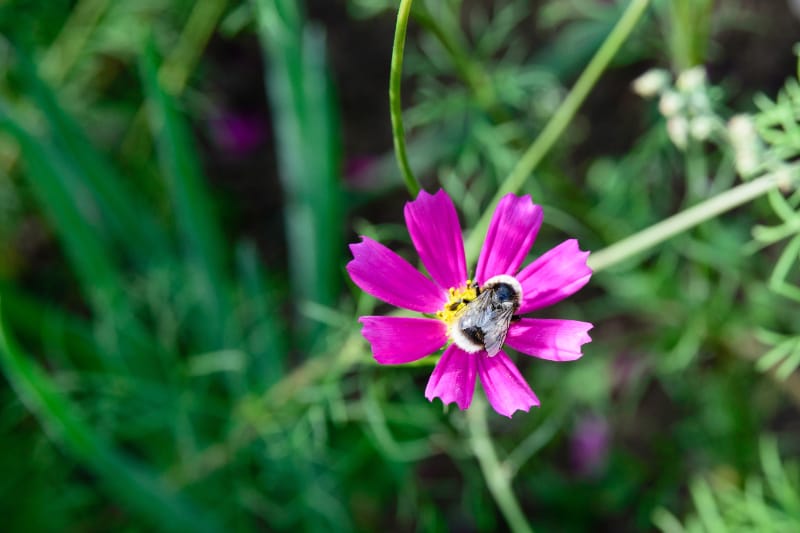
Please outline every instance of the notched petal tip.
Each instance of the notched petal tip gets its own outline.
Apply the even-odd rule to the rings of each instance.
[[[355,258],[357,254],[357,249],[364,244],[367,237],[363,235],[359,235],[358,237],[360,241],[356,243],[349,243],[348,247],[353,257],[347,264],[348,266],[353,263],[356,259]]]
[[[435,282],[444,289],[455,288],[464,284],[467,274],[461,227],[455,206],[445,191],[441,189],[433,195],[421,190],[416,200],[406,203],[404,210],[404,214],[409,234],[422,262]]]
[[[498,413],[511,419],[513,415],[517,412],[522,412],[526,413],[530,412],[530,408],[539,408],[540,406],[538,399],[533,403],[532,403],[526,407],[518,407],[514,410],[508,413],[500,413],[498,410]]]
[[[452,201],[444,190],[440,187],[436,192],[432,193],[429,192],[424,189],[420,189],[415,199],[406,202],[406,207],[410,204],[414,204],[418,202],[422,202],[434,200],[439,201],[443,201],[452,203]]]
[[[508,357],[503,350],[491,358],[486,357],[479,360],[478,365],[478,374],[489,402],[497,413],[510,418],[517,411],[529,411],[531,407],[539,406],[540,402],[515,365]]]
[[[510,326],[506,340],[506,344],[512,348],[524,354],[543,359],[559,362],[573,361],[582,357],[582,346],[592,340],[587,332],[594,327],[592,323],[571,320],[557,319],[541,319],[523,318]]]
[[[523,403],[518,404],[507,409],[501,410],[495,407],[495,411],[499,414],[508,418],[511,419],[515,413],[520,412],[526,413],[530,412],[531,408],[540,408],[540,401],[531,390],[533,397],[527,400],[523,400]]]
[[[594,271],[586,263],[592,251],[586,250],[581,250],[579,242],[577,238],[571,238],[563,242],[560,246],[568,246],[574,249],[570,252],[582,261],[586,269],[591,273]],[[576,260],[576,263],[581,261]]]
[[[533,203],[529,194],[519,198],[511,192],[500,200],[490,222],[483,248],[478,259],[475,276],[477,283],[482,283],[490,277],[501,274],[514,275],[517,271],[534,242],[542,223],[543,213],[541,206]]]
[[[453,403],[457,406],[459,410],[463,411],[469,408],[472,400],[472,396],[468,399],[458,399],[446,396],[442,394],[431,394],[426,391],[425,396],[429,402],[434,403],[434,400],[438,398],[442,402],[442,406],[444,407]]]

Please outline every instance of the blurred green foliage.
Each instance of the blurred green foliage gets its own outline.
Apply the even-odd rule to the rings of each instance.
[[[343,275],[352,227],[407,252],[412,248],[401,223],[403,192],[387,128],[360,131],[352,123],[388,124],[388,56],[376,60],[343,45],[342,34],[375,26],[389,51],[396,1],[304,2],[285,0],[189,2],[179,0],[43,2],[9,1],[0,5],[0,353],[4,380],[0,386],[0,512],[8,531],[203,530],[494,530],[506,527],[471,450],[464,414],[423,399],[430,361],[406,368],[376,367],[355,319],[377,307]],[[545,314],[592,321],[596,326],[583,360],[567,365],[524,359],[519,366],[544,404],[531,414],[489,418],[491,432],[524,513],[536,530],[586,531],[590,529],[689,531],[794,530],[799,522],[794,429],[800,398],[797,309],[800,194],[787,189],[697,227],[660,247],[597,274],[581,295]],[[795,173],[800,99],[788,32],[764,31],[776,20],[797,27],[781,2],[758,14],[747,2],[655,1],[567,131],[523,186],[546,211],[534,257],[569,236],[595,251],[765,171]],[[502,181],[563,100],[565,93],[621,15],[627,1],[416,0],[406,51],[404,99],[410,164],[429,191],[443,186],[457,202],[465,229],[473,227]],[[215,75],[243,72],[265,101],[264,159],[227,153],[214,143]],[[237,203],[219,163],[238,157],[257,165],[256,181],[281,192],[279,215],[265,209],[255,229],[236,227]],[[754,57],[725,49],[732,39],[747,39],[778,57],[770,78],[748,79]],[[339,104],[351,83],[340,72],[382,72],[387,84],[366,88],[364,105],[345,109]],[[631,92],[630,82],[653,66],[668,69],[652,102]],[[359,153],[350,135],[374,136],[386,131],[373,154]],[[369,154],[367,169],[355,178],[344,163]],[[689,84],[686,70],[704,63],[709,74]],[[598,442],[594,461],[578,443]]]

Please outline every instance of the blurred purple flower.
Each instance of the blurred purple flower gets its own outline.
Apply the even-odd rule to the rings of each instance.
[[[520,299],[514,315],[525,314],[555,303],[573,294],[588,282],[592,272],[586,264],[587,252],[581,252],[575,239],[568,240],[547,252],[522,270],[518,271],[534,241],[542,221],[542,209],[527,196],[506,195],[495,210],[477,266],[474,280],[468,279],[461,229],[453,202],[443,190],[432,195],[422,191],[415,200],[406,204],[405,216],[411,239],[430,277],[425,276],[397,254],[368,237],[350,247],[354,258],[346,267],[355,284],[368,293],[390,304],[425,314],[424,318],[361,316],[363,336],[370,342],[374,357],[380,364],[401,364],[418,360],[440,349],[450,341],[429,380],[425,394],[429,400],[438,397],[445,403],[455,402],[461,410],[469,408],[478,376],[491,405],[499,413],[509,417],[517,410],[527,411],[539,401],[514,364],[500,347],[493,354],[465,341],[465,330],[454,327],[486,282],[499,277],[515,289]],[[510,322],[506,336],[499,341],[523,353],[551,361],[572,361],[582,356],[581,346],[591,340],[587,332],[593,327],[590,323],[569,320],[520,318]],[[478,328],[482,341],[484,332]]]
[[[577,423],[570,438],[570,454],[572,465],[576,474],[582,477],[589,477],[597,475],[606,464],[610,443],[610,428],[605,418],[595,415],[582,417]]]
[[[234,155],[244,155],[261,145],[266,135],[266,129],[263,122],[258,117],[226,112],[211,120],[211,134],[214,141],[222,150]]]
[[[373,156],[357,155],[346,159],[344,167],[344,177],[349,187],[362,190],[371,188],[377,181],[375,175],[375,167],[379,159]]]
[[[647,359],[643,357],[630,354],[622,353],[613,359],[611,367],[611,385],[612,395],[617,396],[623,394],[640,382],[647,369]]]

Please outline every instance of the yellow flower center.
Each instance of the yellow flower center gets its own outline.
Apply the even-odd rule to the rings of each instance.
[[[478,285],[473,283],[471,280],[467,280],[464,287],[448,289],[448,300],[442,309],[436,313],[437,318],[445,322],[449,327],[467,304],[478,297]]]

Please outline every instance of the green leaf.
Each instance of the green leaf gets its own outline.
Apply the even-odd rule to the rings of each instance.
[[[22,352],[10,336],[0,318],[0,363],[7,378],[21,400],[39,420],[50,438],[96,475],[114,498],[131,511],[141,515],[151,521],[154,529],[176,531],[214,531],[219,529],[208,515],[190,504],[168,487],[143,465],[137,463],[115,450],[82,419],[76,407],[58,389],[57,385],[35,364],[30,356]]]
[[[168,184],[168,191],[177,221],[179,240],[184,249],[190,283],[196,283],[195,293],[203,295],[203,309],[205,316],[194,324],[200,323],[196,335],[206,343],[200,348],[213,350],[224,346],[224,331],[228,318],[233,315],[227,293],[228,285],[225,264],[225,248],[210,194],[206,186],[189,128],[184,119],[177,111],[175,101],[163,88],[159,81],[157,57],[154,45],[150,41],[141,59],[141,69],[147,95],[151,127],[157,142],[159,162]]]
[[[286,324],[280,311],[280,304],[276,295],[275,283],[267,278],[261,266],[255,245],[246,242],[237,246],[237,261],[240,284],[244,293],[240,323],[244,329],[242,335],[246,340],[246,345],[250,358],[250,367],[248,374],[254,386],[261,390],[277,382],[283,374],[288,350],[286,330]]]
[[[165,256],[169,248],[167,234],[157,220],[155,212],[147,206],[144,199],[92,144],[82,129],[60,106],[54,93],[36,74],[35,68],[23,54],[18,53],[21,73],[30,95],[46,120],[54,146],[58,147],[63,156],[64,164],[69,166],[80,187],[91,197],[104,223],[102,230],[109,229],[116,244],[123,246],[129,259],[152,262],[156,258]],[[147,254],[139,253],[146,248]]]
[[[698,479],[690,485],[691,495],[699,517],[706,531],[710,533],[723,533],[727,531],[724,521],[717,506],[712,490],[707,481],[702,479]]]
[[[24,294],[12,285],[2,283],[0,289],[4,303],[4,315],[7,324],[25,338],[38,339],[62,353],[69,355],[74,365],[83,368],[97,368],[104,358],[103,352],[96,342],[90,324],[54,306],[48,305]]]
[[[335,306],[340,291],[343,238],[339,171],[340,149],[337,112],[325,62],[326,52],[323,32],[304,21],[300,8],[295,0],[255,0],[258,28],[267,68],[266,83],[277,135],[277,147],[280,177],[283,185],[290,279],[293,297],[328,306]]]
[[[99,238],[96,226],[100,222],[97,217],[97,207],[83,187],[76,190],[76,185],[80,185],[80,178],[74,175],[74,170],[59,150],[31,135],[6,112],[4,107],[0,107],[0,128],[16,139],[27,166],[26,178],[60,239],[82,285],[84,294],[96,307],[100,306],[99,301],[106,299],[116,299],[121,291],[122,286],[112,253],[107,244]]]
[[[119,198],[103,206],[104,194],[98,194],[86,170],[74,159],[69,147],[62,147],[48,139],[35,136],[24,129],[0,102],[0,130],[7,132],[18,142],[26,168],[24,175],[56,234],[80,283],[83,295],[92,308],[94,316],[100,317],[114,328],[108,338],[126,341],[104,347],[103,358],[107,364],[119,370],[137,365],[151,365],[152,361],[137,355],[154,353],[155,342],[144,329],[132,309],[117,247],[107,229],[104,211],[113,211]],[[158,246],[155,240],[152,249],[147,247],[130,251],[141,258],[143,249],[155,252]],[[125,241],[124,227],[120,224],[116,241]],[[97,180],[110,179],[114,177],[96,175]],[[64,130],[63,135],[76,133]]]

